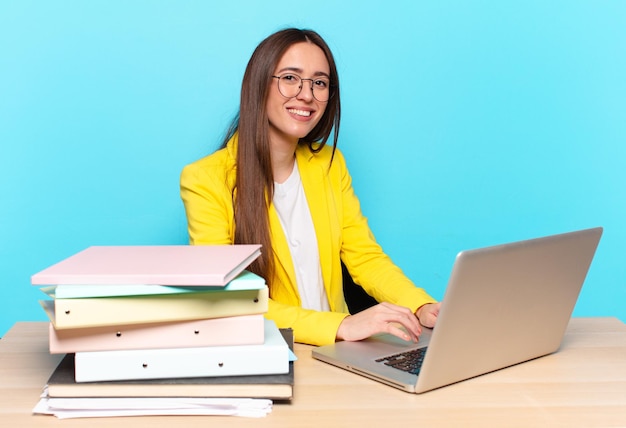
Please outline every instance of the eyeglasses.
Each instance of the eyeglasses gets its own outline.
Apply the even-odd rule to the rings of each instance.
[[[272,76],[273,78],[278,79],[278,90],[285,98],[293,98],[299,95],[302,90],[304,80],[305,81],[310,81],[312,94],[317,101],[324,102],[328,101],[330,97],[330,81],[326,78],[303,78],[296,74],[287,73],[279,76]]]

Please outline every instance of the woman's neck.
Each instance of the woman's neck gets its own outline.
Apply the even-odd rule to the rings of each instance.
[[[295,161],[295,153],[298,142],[296,140],[291,142],[282,141],[278,143],[271,142],[271,158],[273,178],[275,182],[282,183],[287,180],[292,173]]]

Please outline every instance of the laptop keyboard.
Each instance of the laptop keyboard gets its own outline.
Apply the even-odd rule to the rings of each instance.
[[[424,347],[392,355],[375,360],[375,361],[400,370],[413,374],[418,375],[421,368],[427,347]]]

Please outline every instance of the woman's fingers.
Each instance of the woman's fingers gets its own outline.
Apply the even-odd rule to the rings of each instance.
[[[405,340],[417,341],[421,332],[421,326],[416,316],[408,308],[388,303],[382,303],[356,314],[345,318],[341,324],[337,333],[337,338],[341,340],[362,340],[374,334],[383,332],[391,334]]]
[[[387,323],[394,322],[403,326],[406,331],[405,334],[408,334],[409,338],[405,340],[411,340],[416,341],[421,333],[421,326],[415,314],[408,308],[388,303],[380,304],[385,307],[388,311],[385,315],[385,320]],[[394,328],[393,332],[389,331],[391,333],[399,337],[400,337],[397,332],[397,328]]]
[[[416,315],[419,321],[423,326],[432,328],[436,323],[439,313],[441,305],[441,302],[436,302],[438,303],[424,305],[416,311]]]

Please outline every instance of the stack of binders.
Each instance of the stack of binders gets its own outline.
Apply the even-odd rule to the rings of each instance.
[[[291,332],[279,330],[273,322],[263,318],[268,306],[268,290],[264,280],[245,269],[261,254],[259,245],[225,245],[221,246],[98,246],[90,247],[32,276],[31,281],[50,298],[40,301],[51,322],[49,329],[49,346],[51,354],[67,354],[49,379],[48,390],[49,397],[239,397],[290,400],[293,392],[293,365],[289,348],[293,343]]]

